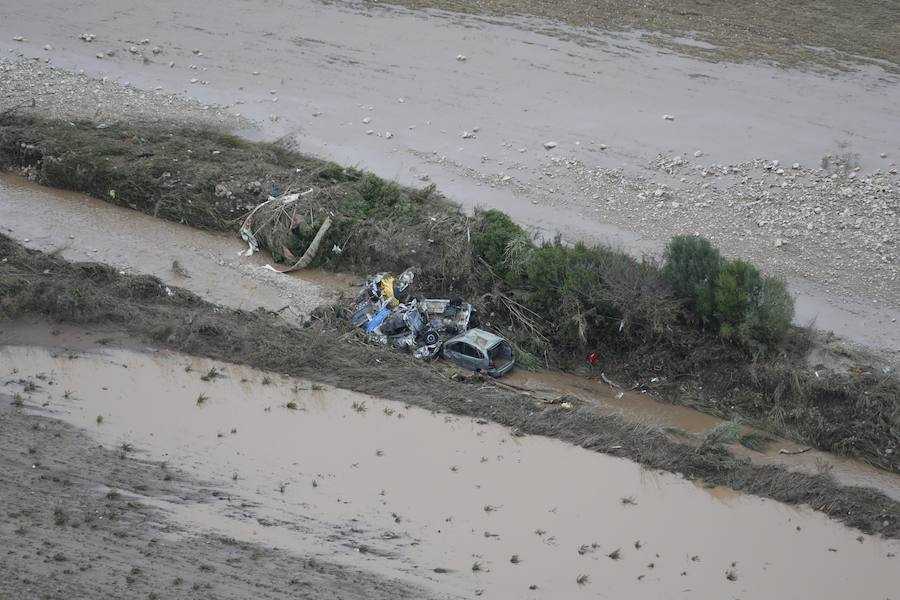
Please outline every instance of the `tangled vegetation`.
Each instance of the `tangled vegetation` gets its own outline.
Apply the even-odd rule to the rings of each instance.
[[[417,289],[430,294],[470,297],[479,309],[480,326],[502,332],[535,364],[577,370],[586,368],[586,355],[599,351],[604,372],[622,382],[632,382],[666,400],[685,403],[726,418],[741,416],[746,422],[830,450],[860,457],[884,468],[900,471],[900,383],[862,364],[861,375],[814,374],[804,363],[809,333],[790,326],[794,303],[782,281],[764,276],[748,262],[725,260],[708,241],[691,236],[672,239],[661,264],[651,259],[635,259],[604,246],[567,245],[560,239],[538,241],[499,210],[467,215],[430,188],[411,190],[368,173],[307,157],[275,145],[249,142],[218,133],[122,124],[100,129],[89,123],[57,123],[8,114],[0,120],[0,167],[18,169],[46,184],[86,192],[114,203],[199,227],[236,232],[246,214],[274,192],[304,192],[281,229],[261,233],[260,240],[279,261],[302,255],[326,217],[333,221],[314,264],[332,269],[366,273],[417,268]]]

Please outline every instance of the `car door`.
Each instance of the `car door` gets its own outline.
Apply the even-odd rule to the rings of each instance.
[[[463,341],[456,341],[445,346],[444,351],[445,358],[462,367],[475,371],[483,369],[485,365],[485,359],[481,354],[477,348]]]

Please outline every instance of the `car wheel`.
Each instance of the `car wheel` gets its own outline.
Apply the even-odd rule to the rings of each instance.
[[[440,338],[436,332],[432,331],[427,331],[423,338],[425,345],[431,346],[438,343]]]

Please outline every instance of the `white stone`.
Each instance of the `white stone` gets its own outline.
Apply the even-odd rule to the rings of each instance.
[[[699,150],[698,150],[694,152],[694,157],[698,158],[702,156],[703,156],[703,152]]]
[[[456,56],[456,60],[460,62],[464,62],[468,59],[467,58],[465,55],[459,54]]]
[[[661,117],[665,120],[669,121],[673,121],[675,120],[675,116],[670,114],[665,114]]]
[[[385,132],[385,137],[386,139],[390,139],[394,137],[394,134],[391,132]]]
[[[796,162],[792,164],[792,169],[797,170],[799,170],[801,167],[800,163]]]
[[[46,51],[52,51],[53,49],[53,47],[49,44],[47,44],[43,46],[43,49]]]
[[[366,117],[362,119],[363,124],[368,124],[371,122],[371,118],[367,117]]]

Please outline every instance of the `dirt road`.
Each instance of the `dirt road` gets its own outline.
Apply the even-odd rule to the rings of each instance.
[[[82,4],[73,12],[69,3],[52,2],[1,10],[0,36],[10,40],[10,57],[37,57],[59,67],[198,99],[203,106],[222,105],[261,124],[250,136],[293,136],[299,148],[415,184],[427,179],[464,205],[499,207],[543,234],[609,242],[637,252],[656,253],[670,234],[698,232],[714,239],[730,255],[752,258],[767,270],[788,277],[798,298],[797,323],[811,323],[862,343],[892,349],[899,347],[897,201],[898,111],[897,77],[872,66],[837,75],[745,64],[713,63],[664,52],[632,35],[577,29],[538,19],[483,18],[436,12],[413,12],[370,4],[303,2],[290,3],[177,4]],[[25,88],[8,96],[45,102],[40,88]],[[79,40],[81,32],[97,35],[92,43]]]
[[[57,348],[8,345],[0,351],[8,393],[23,399],[13,418],[27,423],[26,415],[43,414],[82,429],[107,450],[92,450],[88,463],[103,455],[97,467],[100,488],[79,487],[85,503],[126,515],[132,510],[164,513],[178,533],[163,534],[163,547],[194,531],[212,541],[213,553],[239,553],[245,543],[279,547],[279,556],[306,556],[308,564],[339,565],[347,573],[371,572],[374,581],[393,581],[398,590],[420,587],[440,597],[593,597],[597,589],[632,598],[670,597],[676,588],[686,597],[772,598],[789,589],[798,597],[843,598],[861,589],[876,597],[889,597],[898,590],[897,542],[857,534],[819,514],[693,484],[671,475],[644,471],[631,462],[596,454],[549,439],[511,437],[507,429],[479,421],[440,414],[251,369],[163,352],[144,353],[97,346],[91,334],[57,337]],[[25,547],[8,559],[21,577],[47,576],[65,581],[67,568],[93,563],[121,589],[156,580],[161,598],[179,594],[169,578],[182,572],[158,571],[159,560],[152,544],[148,558],[91,558],[93,550],[58,542],[43,552],[50,559],[39,568],[24,561]],[[50,478],[78,466],[85,458],[64,452],[65,444],[24,441]],[[157,464],[161,461],[187,479],[204,482],[203,491],[180,497]],[[183,566],[185,582],[218,580],[204,550],[200,564]],[[52,498],[19,519],[25,528],[52,519]],[[229,539],[240,542],[235,551],[222,545]],[[212,594],[227,586],[216,582]]]

